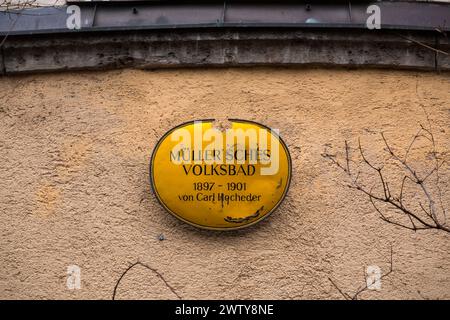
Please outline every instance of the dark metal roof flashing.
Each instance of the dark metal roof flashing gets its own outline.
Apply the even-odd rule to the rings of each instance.
[[[450,31],[450,3],[396,2],[341,2],[312,4],[295,2],[263,1],[258,3],[237,1],[229,2],[208,2],[198,1],[185,3],[177,1],[163,1],[79,2],[74,1],[63,7],[47,7],[4,12],[0,12],[0,35],[17,35],[30,34],[130,30],[155,29],[197,28],[270,27],[321,28],[366,28],[366,21],[369,15],[366,10],[371,3],[381,8],[381,28],[401,30],[433,30]],[[81,28],[77,30],[68,29],[66,23],[71,10],[67,11],[70,5],[78,5],[81,11]]]
[[[279,65],[369,67],[450,71],[450,43],[448,35],[450,30],[450,3],[399,2],[401,1],[312,3],[261,1],[257,3],[246,1],[207,2],[193,1],[186,3],[178,1],[114,2],[69,3],[63,7],[27,9],[18,11],[0,12],[0,75],[20,73],[131,67],[144,69],[180,67]],[[381,29],[369,30],[365,22],[371,14],[367,10],[371,4],[378,5],[381,13]],[[68,29],[68,19],[75,10],[80,12],[79,29]]]

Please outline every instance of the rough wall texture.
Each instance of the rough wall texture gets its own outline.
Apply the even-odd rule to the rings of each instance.
[[[172,70],[88,72],[4,77],[0,81],[0,298],[62,299],[110,299],[118,279],[130,264],[139,260],[155,270],[138,265],[129,270],[118,285],[116,299],[178,298],[269,298],[292,299],[343,298],[327,278],[332,278],[344,292],[352,293],[364,284],[364,270],[369,265],[377,265],[387,273],[392,244],[394,273],[383,279],[381,291],[367,291],[360,296],[364,299],[395,298],[450,298],[450,235],[440,231],[413,232],[382,222],[364,195],[345,187],[346,177],[321,156],[325,148],[338,152],[346,139],[354,146],[360,136],[370,159],[379,161],[384,149],[378,132],[385,131],[396,150],[405,148],[421,123],[426,124],[428,114],[440,150],[450,150],[450,74],[389,71],[264,68],[244,69],[176,69]],[[173,126],[192,119],[228,117],[255,120],[279,130],[290,149],[293,162],[293,178],[289,193],[282,205],[271,217],[254,227],[229,233],[198,230],[177,220],[162,209],[151,192],[148,181],[149,156],[158,139]],[[81,267],[81,290],[67,290],[66,271],[69,264]],[[444,164],[442,180],[443,204],[449,209],[449,166]],[[424,150],[421,145],[410,158],[421,171],[427,163],[419,157]],[[157,240],[164,233],[165,241]]]

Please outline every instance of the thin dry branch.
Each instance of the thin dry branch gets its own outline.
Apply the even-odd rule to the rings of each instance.
[[[449,53],[433,47],[424,43],[410,38],[405,36],[398,33],[396,33],[396,35],[406,40],[411,42],[428,49],[434,51],[434,52],[443,54],[447,56],[449,56],[450,55]],[[438,31],[439,33],[438,29],[435,31]]]
[[[369,286],[365,280],[365,285],[364,285],[359,288],[351,295],[345,292],[329,277],[328,278],[329,280],[339,293],[347,300],[358,300],[359,296],[364,292],[368,290],[369,290]],[[388,271],[380,276],[380,281],[388,276],[394,271],[393,266],[393,248],[391,245],[390,252],[390,262],[389,260],[390,267]]]
[[[350,167],[350,163],[356,162],[351,158],[349,143],[345,140],[345,166],[338,161],[336,155],[332,155],[326,149],[322,155],[338,168],[344,172],[350,180],[349,187],[357,190],[368,196],[370,202],[383,221],[414,231],[432,229],[441,230],[450,233],[450,228],[447,224],[446,219],[446,210],[443,204],[443,195],[440,186],[440,168],[445,164],[445,160],[439,159],[434,136],[432,130],[421,125],[419,130],[415,135],[407,147],[403,157],[399,156],[390,144],[384,133],[380,133],[385,145],[385,150],[388,154],[389,158],[400,164],[405,172],[400,185],[400,190],[394,194],[391,190],[389,179],[383,171],[384,165],[375,165],[367,157],[359,139],[358,140],[358,150],[363,163],[367,170],[377,176],[378,185],[382,191],[381,194],[374,191],[376,190],[375,185],[369,189],[364,184],[359,181],[360,171],[355,175]],[[426,171],[425,175],[421,176],[409,161],[408,156],[417,141],[421,137],[425,138],[432,146],[433,167]],[[405,189],[410,185],[419,187],[426,203],[419,202],[420,209],[419,212],[410,209],[404,200]],[[395,219],[385,214],[379,206],[383,204],[398,214]],[[428,184],[429,178],[435,176],[433,188]],[[433,194],[432,190],[437,190],[437,194]],[[402,220],[403,216],[407,218],[406,222]]]
[[[23,11],[26,9],[45,7],[56,7],[59,1],[60,0],[54,0],[54,2],[45,4],[40,3],[38,0],[0,0],[0,12],[5,12],[8,14],[11,21],[10,27],[7,33],[3,37],[0,42],[0,49],[3,47],[8,37],[13,30],[17,22],[22,15],[29,15]]]
[[[52,1],[54,2],[44,3],[43,3],[37,0],[0,0],[0,10],[4,11],[8,11],[19,10],[29,8],[36,8],[54,6],[60,1],[56,0]]]
[[[151,271],[159,277],[170,291],[179,299],[181,299],[181,297],[175,290],[165,279],[162,274],[155,269],[141,262],[137,261],[129,266],[121,275],[117,281],[114,288],[112,298],[112,300],[115,300],[116,296],[117,290],[121,281],[128,272],[133,268],[138,265],[139,265]]]

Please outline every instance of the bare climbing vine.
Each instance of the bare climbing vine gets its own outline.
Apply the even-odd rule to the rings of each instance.
[[[181,297],[175,290],[166,280],[161,273],[156,270],[156,269],[149,266],[141,262],[137,261],[129,266],[121,275],[117,281],[114,288],[112,298],[112,300],[115,300],[117,292],[117,290],[121,281],[128,272],[136,266],[141,266],[153,272],[157,277],[161,279],[168,289],[179,299],[181,299]]]
[[[10,21],[10,27],[7,33],[2,37],[0,37],[0,49],[3,47],[9,35],[14,28],[17,22],[22,15],[24,15],[24,10],[27,9],[37,8],[44,7],[54,7],[58,5],[62,0],[50,0],[46,3],[42,3],[42,1],[36,0],[0,0],[0,12],[6,12],[8,17]],[[30,13],[26,13],[26,15],[33,15]]]
[[[342,296],[347,300],[358,300],[360,295],[364,292],[370,289],[370,283],[366,280],[364,285],[359,287],[354,293],[350,294],[345,292],[329,277],[328,279],[331,283]],[[381,275],[379,279],[380,281],[385,278],[389,276],[394,271],[393,266],[393,249],[391,245],[390,256],[390,262],[389,260],[390,265],[389,270],[385,273]]]
[[[46,1],[36,0],[0,0],[0,10],[5,11],[9,11],[25,9],[30,8],[37,8],[44,7],[55,6],[61,3],[63,3],[66,1],[56,0],[50,0]]]
[[[388,155],[384,163],[377,165],[368,158],[360,140],[356,149],[359,156],[359,163],[352,155],[353,150],[347,140],[344,145],[344,160],[338,160],[336,154],[332,154],[326,149],[321,155],[346,174],[349,182],[348,187],[356,190],[367,196],[371,204],[383,221],[404,228],[415,231],[434,229],[450,233],[450,227],[447,220],[447,214],[443,199],[443,193],[441,189],[441,169],[447,164],[445,154],[437,151],[435,138],[431,128],[420,125],[420,129],[414,136],[402,155],[393,148],[389,142],[384,132],[380,133],[385,146],[384,151]],[[419,139],[426,140],[430,149],[429,156],[431,160],[431,165],[420,173],[408,157]],[[394,162],[397,166],[397,173],[390,176],[384,170],[385,164],[390,161]],[[378,182],[369,186],[367,181],[363,181],[361,177],[363,171]],[[402,177],[397,190],[392,189],[394,177],[400,173]],[[407,192],[414,194],[417,204],[410,200],[404,200]],[[418,186],[418,191],[412,189]]]

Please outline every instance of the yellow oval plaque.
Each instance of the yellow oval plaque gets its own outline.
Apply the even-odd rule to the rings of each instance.
[[[214,127],[214,119],[190,122],[177,126],[164,135],[154,149],[150,166],[150,178],[153,189],[159,201],[167,210],[178,218],[190,224],[201,228],[219,230],[230,230],[245,227],[259,222],[274,211],[286,195],[291,177],[291,161],[288,149],[276,131],[254,122],[239,120],[230,120],[231,127],[223,131]]]

